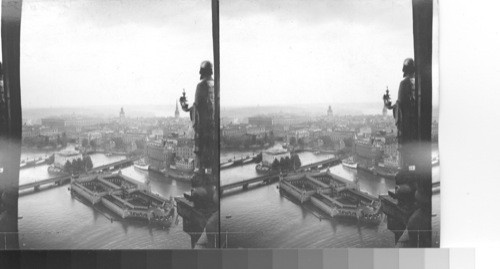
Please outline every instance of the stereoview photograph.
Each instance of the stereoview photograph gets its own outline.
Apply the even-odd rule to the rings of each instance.
[[[24,0],[22,7],[20,70],[22,105],[22,143],[19,167],[18,231],[19,247],[23,249],[117,249],[212,248],[218,245],[218,175],[212,161],[218,155],[215,119],[213,46],[211,0],[137,1],[99,1],[89,0],[67,1],[44,1]]]
[[[432,86],[433,1],[353,1],[349,0],[327,1],[278,1],[220,0],[221,46],[221,72],[224,76],[221,98],[220,168],[221,172],[221,246],[228,248],[320,248],[343,247],[424,247],[439,246],[439,176],[437,138],[438,123],[437,88]]]

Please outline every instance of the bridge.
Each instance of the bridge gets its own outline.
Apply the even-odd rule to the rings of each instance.
[[[115,162],[108,164],[95,167],[91,170],[88,172],[100,172],[116,170],[116,169],[126,167],[131,165],[140,158],[136,157],[132,157],[134,158],[129,158]]]
[[[247,190],[250,184],[258,183],[263,182],[261,183],[268,184],[279,180],[279,173],[272,173],[265,175],[256,177],[233,183],[228,184],[220,186],[220,195],[222,196],[224,191],[241,187],[245,190]],[[308,171],[313,169],[317,169],[326,168],[340,163],[340,159],[336,158],[332,158],[321,161],[302,166],[298,169],[296,169],[297,172],[301,172]]]
[[[296,170],[300,172],[311,170],[327,168],[341,163],[341,160],[338,158],[334,157],[334,158],[325,159],[325,160],[317,162],[302,166],[298,169]]]
[[[41,180],[37,180],[33,182],[19,185],[19,191],[20,191],[32,188],[36,191],[40,190],[41,186],[50,184],[61,185],[68,183],[71,179],[71,175],[64,175],[56,177]],[[129,166],[133,164],[138,158],[128,158],[123,160],[122,160],[108,164],[95,167],[86,173],[96,173],[115,170]]]

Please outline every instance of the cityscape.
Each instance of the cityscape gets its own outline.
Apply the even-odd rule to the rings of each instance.
[[[26,119],[23,128],[23,137],[20,174],[19,220],[20,242],[23,248],[178,248],[189,248],[191,240],[182,230],[182,218],[168,209],[162,221],[155,224],[153,216],[162,217],[157,208],[174,207],[173,198],[191,190],[190,180],[194,170],[194,157],[193,128],[189,118],[180,116],[178,105],[169,117],[158,117],[138,118],[128,117],[125,107],[116,112],[116,117],[100,118],[82,115],[62,115],[36,119]],[[85,191],[110,192],[115,194],[102,198],[102,204],[98,204],[94,194],[87,196]],[[124,188],[128,189],[128,195],[137,196],[133,191],[144,191],[134,204],[119,191]],[[142,217],[130,215],[147,204],[147,209]],[[112,201],[124,210],[107,207],[105,201]],[[94,237],[97,242],[89,240],[89,236]],[[70,185],[65,184],[65,180],[72,181]],[[40,222],[45,223],[44,227],[38,226]],[[203,237],[198,244],[204,244]],[[84,240],[78,242],[75,237]],[[139,239],[136,244],[130,242]],[[97,238],[104,235],[103,240]]]
[[[421,74],[431,70],[420,70],[419,83],[416,77],[418,67],[430,68],[437,60],[433,54],[427,65],[416,65],[414,57],[420,55],[415,40],[412,3],[405,1],[339,1],[287,2],[286,6],[280,2],[235,0],[221,2],[220,22],[224,27],[220,42],[225,52],[221,58],[221,72],[224,76],[224,90],[221,96],[220,165],[221,246],[225,248],[273,248],[424,247],[439,246],[439,172],[437,104],[438,92],[432,88],[435,82]],[[237,9],[242,4],[246,10]]]
[[[437,91],[430,91],[434,82],[428,75],[415,79],[422,72],[411,56],[417,57],[412,31],[411,2],[366,4],[343,1],[310,5],[295,0],[287,9],[264,1],[221,1],[221,23],[225,28],[219,42],[226,52],[222,54],[223,94],[219,104],[219,48],[212,49],[212,33],[209,1],[164,3],[153,2],[143,7],[129,0],[102,4],[122,11],[109,17],[101,7],[70,3],[65,7],[28,0],[27,19],[23,22],[22,81],[22,132],[17,205],[18,242],[21,249],[140,249],[251,248],[418,247],[440,246],[440,196]],[[55,44],[52,39],[67,34],[68,41]],[[40,26],[48,29],[45,36],[37,35]],[[49,27],[50,22],[61,24],[61,30]],[[246,5],[245,11],[234,7],[238,3]]]
[[[221,221],[222,245],[229,248],[248,247],[312,247],[316,248],[335,247],[395,247],[394,235],[388,230],[385,215],[379,211],[380,197],[395,189],[395,175],[400,169],[400,155],[398,150],[397,131],[393,116],[384,108],[377,114],[353,114],[349,115],[334,113],[331,106],[325,107],[323,115],[312,114],[275,113],[236,118],[228,117],[222,119],[221,134]],[[358,209],[350,208],[348,204],[339,205],[327,192],[331,181],[350,191],[349,195],[341,194],[357,206],[359,201],[372,208],[370,217],[357,216]],[[437,114],[435,114],[432,129],[433,182],[439,182],[438,127]],[[435,244],[439,244],[439,195],[433,195],[433,227]],[[322,196],[314,195],[308,198],[307,191],[325,187]],[[287,180],[287,173],[294,174],[302,168],[303,173]],[[286,166],[286,162],[297,163],[295,167]],[[333,208],[342,208],[338,214],[333,213]],[[293,156],[298,156],[299,161],[293,161]],[[323,178],[323,183],[318,181],[315,177]],[[366,207],[360,212],[367,212]]]
[[[140,3],[131,0],[88,3],[82,0],[63,4],[28,0],[23,2],[22,47],[20,58],[22,93],[22,143],[19,169],[18,232],[19,247],[23,249],[183,249],[216,247],[214,226],[218,226],[213,216],[218,209],[213,203],[200,208],[193,178],[198,177],[199,159],[195,150],[199,123],[191,117],[190,112],[198,99],[200,83],[213,90],[213,61],[212,13],[210,1],[145,1]],[[197,214],[198,218],[192,219],[189,214]]]

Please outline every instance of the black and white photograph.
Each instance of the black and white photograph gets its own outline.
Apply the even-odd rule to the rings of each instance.
[[[129,0],[108,0],[47,1],[23,0],[20,36],[20,73],[22,116],[22,139],[19,163],[18,214],[18,243],[20,249],[185,249],[218,247],[218,169],[213,169],[217,149],[215,97],[212,4],[210,0],[135,1]]]
[[[221,71],[223,78],[221,101],[220,162],[221,246],[227,248],[435,247],[439,245],[440,198],[439,193],[439,157],[437,144],[438,116],[438,90],[436,77],[437,65],[437,12],[433,15],[432,1],[367,1],[363,0],[313,1],[286,0],[280,1],[220,0],[220,21]]]

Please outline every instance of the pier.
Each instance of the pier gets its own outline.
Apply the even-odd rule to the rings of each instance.
[[[36,181],[20,185],[19,186],[19,191],[25,190],[33,188],[35,192],[36,191],[40,190],[40,186],[53,184],[58,185],[62,185],[70,182],[71,178],[71,175],[63,175],[57,177],[40,180],[36,180]],[[92,169],[87,173],[97,173],[116,170],[122,168],[127,167],[133,164],[138,158],[129,158],[122,160],[108,164],[99,166]]]
[[[247,190],[250,184],[259,183],[269,184],[270,183],[279,181],[279,173],[272,173],[269,174],[252,178],[241,181],[220,186],[220,195],[222,196],[223,192],[228,190],[237,188],[242,187],[243,190]],[[326,168],[338,164],[342,161],[338,158],[330,158],[325,160],[301,166],[299,169],[296,169],[296,172],[303,172],[318,169]]]

